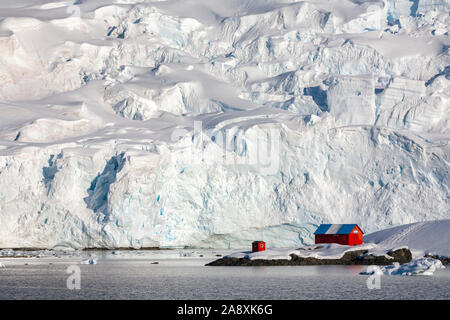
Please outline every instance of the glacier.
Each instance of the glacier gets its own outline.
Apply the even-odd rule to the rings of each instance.
[[[81,1],[3,0],[0,7],[0,248],[132,248],[155,247],[244,248],[254,239],[264,239],[270,247],[290,247],[313,243],[313,232],[320,223],[358,223],[366,233],[404,224],[450,218],[449,191],[450,132],[449,3],[444,0],[297,1],[291,0],[164,0],[87,0]]]

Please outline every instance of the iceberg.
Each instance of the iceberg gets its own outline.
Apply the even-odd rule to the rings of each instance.
[[[445,268],[440,260],[435,259],[431,258],[419,258],[405,264],[400,264],[396,261],[392,266],[380,267],[376,268],[370,267],[366,270],[359,273],[365,275],[370,275],[374,274],[379,275],[400,275],[404,276],[425,275],[433,275],[436,270]]]

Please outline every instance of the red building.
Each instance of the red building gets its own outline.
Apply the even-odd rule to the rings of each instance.
[[[263,251],[266,249],[265,242],[263,241],[256,241],[252,242],[252,252],[256,252]]]
[[[363,242],[363,232],[360,227],[356,224],[321,224],[318,228],[315,233],[315,244],[324,243],[336,243],[344,245],[361,245]]]

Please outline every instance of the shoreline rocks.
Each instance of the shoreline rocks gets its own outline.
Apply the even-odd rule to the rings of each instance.
[[[378,256],[368,255],[368,250],[358,250],[346,252],[340,259],[320,259],[309,257],[306,258],[291,254],[291,260],[283,259],[275,259],[271,260],[267,259],[258,259],[252,260],[245,258],[224,257],[207,264],[205,266],[279,266],[302,265],[392,265],[395,261],[401,264],[410,262],[412,259],[412,255],[409,249],[404,248],[388,252],[387,255],[391,256],[392,260],[382,255]]]

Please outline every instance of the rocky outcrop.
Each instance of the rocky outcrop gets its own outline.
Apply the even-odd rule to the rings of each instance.
[[[401,264],[410,262],[412,259],[412,255],[409,249],[404,248],[389,252],[386,254],[393,258],[388,258],[384,255],[376,256],[368,254],[368,250],[358,250],[346,252],[340,259],[319,259],[311,257],[301,257],[291,253],[291,260],[283,259],[275,259],[271,260],[265,259],[258,259],[252,260],[245,258],[224,257],[207,264],[206,266],[277,266],[300,265],[390,265],[396,262],[401,263]]]

